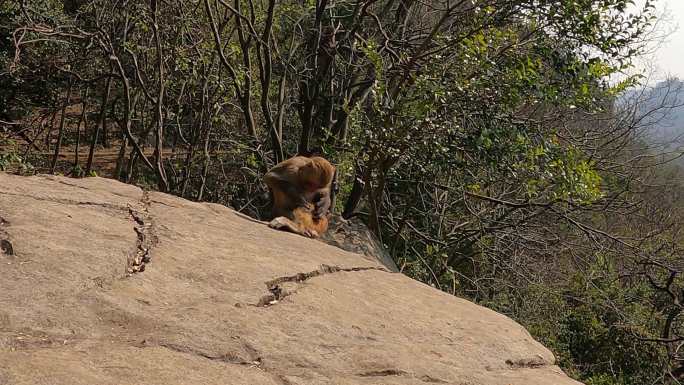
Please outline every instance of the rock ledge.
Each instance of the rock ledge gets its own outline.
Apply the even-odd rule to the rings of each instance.
[[[449,295],[388,270],[359,255],[295,235],[274,231],[221,205],[196,203],[101,178],[75,179],[47,176],[25,177],[0,174],[0,385],[39,384],[124,384],[283,385],[338,384],[578,385],[554,365],[554,356],[511,319],[469,302]]]

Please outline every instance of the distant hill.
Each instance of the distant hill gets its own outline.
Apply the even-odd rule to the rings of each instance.
[[[652,144],[671,149],[684,145],[684,81],[677,79],[671,79],[659,83],[654,86],[627,92],[620,101],[620,105],[624,108],[629,108],[640,118],[638,127],[644,135],[644,139]]]

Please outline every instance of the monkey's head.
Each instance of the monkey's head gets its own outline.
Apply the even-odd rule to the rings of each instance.
[[[299,168],[299,177],[306,190],[311,191],[330,186],[333,180],[335,171],[335,167],[322,157],[311,157],[309,163]]]

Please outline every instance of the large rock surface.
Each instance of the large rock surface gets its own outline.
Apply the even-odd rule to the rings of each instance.
[[[221,205],[196,203],[100,178],[74,179],[47,176],[19,177],[0,173],[0,356],[0,384],[120,385],[125,384],[201,385],[220,384],[421,384],[498,385],[575,384],[554,365],[554,356],[511,319],[395,273],[384,271],[376,262],[317,241],[272,230]]]

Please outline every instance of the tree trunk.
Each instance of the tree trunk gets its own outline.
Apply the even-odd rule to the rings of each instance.
[[[69,106],[73,84],[71,77],[70,76],[68,83],[67,93],[65,101],[62,107],[57,141],[51,166],[50,172],[54,174],[60,150],[61,150],[61,144],[63,139],[64,131],[64,127],[66,112],[66,108]]]
[[[80,177],[84,175],[79,171],[78,172],[79,166],[80,144],[81,138],[81,126],[83,123],[83,129],[84,133],[87,132],[87,100],[89,92],[89,87],[86,87],[85,90],[81,96],[81,106],[82,110],[77,127],[77,134],[75,150],[74,165],[72,171],[72,175]],[[80,175],[76,175],[77,172]]]
[[[91,172],[94,155],[94,149],[97,144],[101,128],[106,135],[105,125],[106,117],[106,111],[107,105],[111,91],[112,77],[111,75],[107,79],[105,89],[103,93],[103,97],[97,123],[92,136],[91,142],[85,173],[87,176]]]
[[[123,133],[122,134],[122,141],[121,145],[117,159],[115,171],[114,176],[119,180],[121,180],[121,176],[123,167],[125,151],[127,146],[128,140],[128,136]]]
[[[158,17],[162,3],[160,2],[153,7],[153,20],[152,27],[153,31],[157,57],[157,66],[159,81],[155,114],[157,126],[155,133],[156,140],[155,145],[156,162],[155,164],[158,177],[158,187],[160,191],[164,192],[168,191],[168,183],[163,163],[163,131],[164,125],[163,104],[163,100],[165,92],[165,77],[163,55],[161,43],[158,28]]]
[[[365,189],[366,183],[364,179],[364,172],[361,167],[362,166],[357,165],[355,172],[355,178],[353,186],[349,196],[346,201],[342,215],[343,219],[348,219],[352,217],[355,213],[355,211],[363,196]]]

